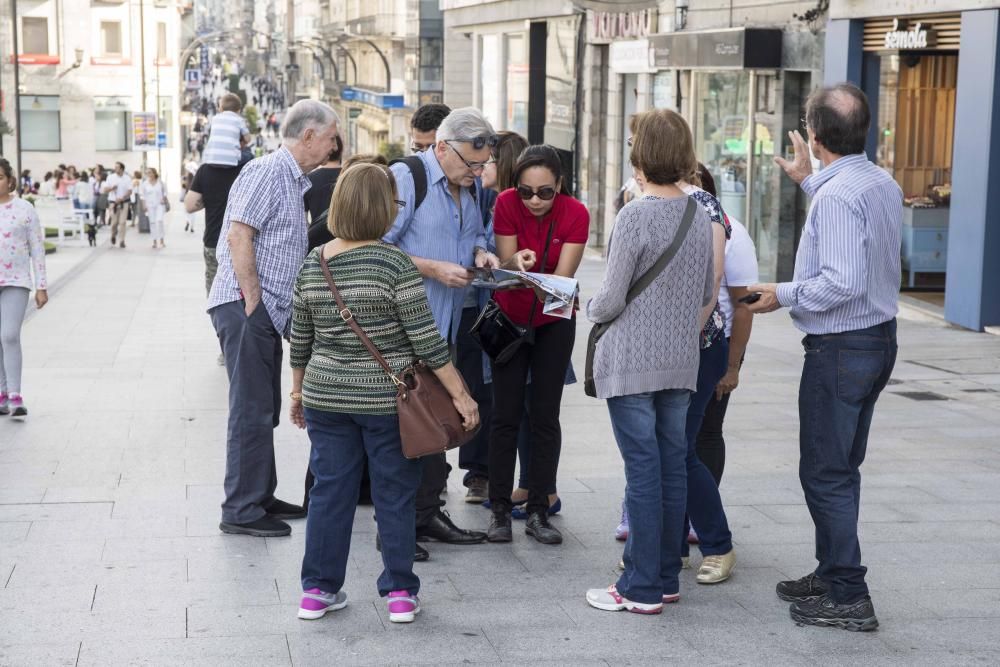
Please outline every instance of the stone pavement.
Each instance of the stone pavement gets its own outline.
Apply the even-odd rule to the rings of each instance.
[[[542,547],[517,532],[513,545],[431,546],[432,561],[419,565],[424,613],[410,626],[390,625],[374,586],[379,567],[370,508],[359,508],[347,587],[348,608],[315,623],[296,620],[304,525],[296,521],[291,538],[265,539],[221,535],[217,528],[223,469],[226,381],[204,305],[200,237],[185,234],[175,210],[164,251],[151,251],[144,236],[130,234],[128,250],[104,249],[25,324],[25,387],[31,421],[0,423],[0,665],[256,665],[478,663],[597,665],[688,661],[715,664],[999,664],[1000,647],[1000,338],[910,319],[900,321],[900,357],[893,383],[879,404],[864,475],[863,549],[882,629],[869,635],[794,626],[773,591],[776,580],[802,575],[813,567],[812,529],[797,479],[796,396],[801,357],[799,336],[782,313],[758,318],[741,386],[733,399],[727,426],[730,456],[722,489],[740,560],[732,581],[713,587],[695,585],[692,571],[682,572],[682,601],[655,617],[598,612],[585,605],[584,590],[612,583],[621,545],[613,540],[623,485],[622,468],[604,407],[574,385],[564,398],[564,444],[559,486],[565,509],[555,522],[567,539],[561,547]],[[299,500],[308,449],[306,436],[285,423],[276,432],[280,498]],[[486,527],[486,510],[463,504],[459,474],[451,475],[447,507],[460,525]],[[589,258],[580,273],[586,295],[598,286],[603,263]],[[580,326],[574,359],[581,369],[587,326]]]

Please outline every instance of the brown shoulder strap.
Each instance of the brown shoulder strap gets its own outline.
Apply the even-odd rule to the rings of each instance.
[[[360,327],[354,318],[352,313],[345,303],[334,282],[324,253],[325,245],[319,248],[319,264],[329,287],[340,310],[339,314],[345,322],[359,338],[370,353],[383,368],[397,386],[404,383],[393,373],[392,369],[364,331]]]

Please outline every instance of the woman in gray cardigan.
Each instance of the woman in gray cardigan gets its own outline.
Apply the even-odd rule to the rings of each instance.
[[[613,428],[624,463],[627,483],[626,504],[631,521],[623,557],[625,569],[617,583],[607,588],[587,591],[587,602],[598,609],[653,614],[661,612],[663,603],[679,600],[680,545],[687,498],[685,425],[690,398],[696,387],[699,364],[699,334],[715,292],[710,221],[703,207],[697,205],[693,221],[674,258],[652,283],[626,307],[625,296],[632,283],[655,263],[677,234],[689,199],[675,184],[692,179],[698,168],[689,126],[679,114],[663,109],[638,114],[631,119],[631,163],[644,195],[626,205],[618,214],[610,243],[605,282],[586,308],[589,319],[596,323],[615,321],[596,346],[594,374],[598,397],[607,400]]]

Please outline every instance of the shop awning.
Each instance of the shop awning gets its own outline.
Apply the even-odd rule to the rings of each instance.
[[[361,115],[357,117],[356,122],[358,126],[366,130],[371,134],[387,133],[389,130],[388,117],[382,115],[376,112],[365,111]]]
[[[594,11],[613,12],[618,13],[623,12],[640,11],[646,9],[657,8],[659,4],[657,0],[575,0],[574,4],[581,8]]]
[[[732,28],[734,29],[699,31],[684,31],[652,35],[648,38],[653,52],[654,64],[656,68],[694,69],[780,69],[782,52],[782,30],[762,28]]]

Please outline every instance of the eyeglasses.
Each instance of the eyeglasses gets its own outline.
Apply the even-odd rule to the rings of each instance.
[[[633,136],[632,138],[631,136],[627,138],[626,143],[628,147],[632,147],[633,145]]]
[[[401,209],[405,207],[406,203],[404,200],[394,200],[397,206]]]
[[[553,199],[556,194],[556,189],[551,186],[544,186],[536,190],[534,190],[528,186],[518,185],[516,189],[519,196],[522,200],[527,201],[536,196],[543,201],[548,201]]]
[[[495,162],[495,160],[492,155],[486,162],[471,162],[465,159],[465,157],[449,142],[453,140],[442,140],[460,158],[467,168],[474,172],[483,170],[486,166]],[[483,146],[479,146],[480,150]],[[462,140],[454,140],[457,141],[464,141]]]
[[[425,151],[431,147],[431,144],[424,145],[417,143],[413,143],[409,146],[412,153],[420,153]]]

